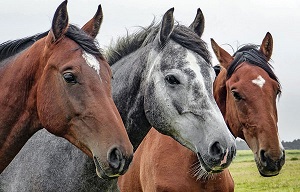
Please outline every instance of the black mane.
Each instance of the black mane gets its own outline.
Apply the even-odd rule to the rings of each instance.
[[[77,27],[73,25],[69,25],[68,29],[65,35],[66,36],[77,43],[82,49],[88,53],[93,55],[98,56],[101,58],[104,58],[102,54],[102,52],[97,42],[91,37],[84,32],[84,31]]]
[[[278,78],[274,73],[272,69],[273,68],[269,62],[268,62],[266,57],[265,56],[262,52],[258,50],[258,45],[249,44],[242,47],[235,52],[233,56],[234,56],[234,60],[233,61],[229,67],[227,71],[227,79],[231,77],[237,66],[238,66],[243,62],[247,62],[251,64],[259,67],[265,70],[272,79],[276,81],[280,85]]]
[[[107,60],[110,65],[112,65],[119,60],[125,56],[153,42],[155,38],[159,31],[159,25],[155,25],[153,21],[152,24],[146,28],[142,28],[137,32],[118,39],[115,45],[109,47],[106,53]],[[211,64],[211,57],[210,53],[207,48],[207,44],[191,29],[182,25],[177,24],[174,28],[170,38],[182,46],[188,49],[197,53],[204,58],[207,63]]]
[[[44,37],[48,34],[48,30],[47,32],[42,33],[20,39],[9,41],[3,42],[5,43],[0,44],[0,62],[7,58],[16,54],[27,48],[33,44],[38,40]]]
[[[24,50],[32,45],[37,41],[47,35],[49,31],[46,31],[46,32],[23,38],[15,40],[9,41],[3,42],[5,43],[0,44],[0,62]],[[92,54],[101,58],[103,58],[102,54],[98,45],[93,38],[92,38],[79,28],[75,26],[70,24],[67,31],[65,35],[66,36],[74,41],[85,51],[90,54]]]

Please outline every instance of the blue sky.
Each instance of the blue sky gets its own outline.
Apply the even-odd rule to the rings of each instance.
[[[300,18],[300,1],[296,0],[283,1],[277,0],[250,0],[246,1],[228,0],[188,0],[184,1],[180,0],[153,0],[149,1],[139,0],[106,0],[102,1],[90,0],[69,0],[68,5],[69,18],[71,23],[81,26],[85,24],[94,14],[98,6],[101,2],[104,14],[104,18],[100,33],[97,38],[102,48],[104,48],[109,45],[112,39],[125,35],[127,31],[132,32],[136,30],[138,26],[148,26],[155,16],[158,22],[164,13],[171,7],[175,8],[174,15],[176,20],[182,24],[189,25],[193,20],[195,16],[197,8],[201,8],[205,16],[206,22],[203,38],[208,44],[212,37],[218,44],[231,53],[232,51],[228,43],[235,49],[240,45],[247,43],[251,43],[260,44],[265,35],[268,31],[272,34],[274,41],[274,48],[271,63],[282,85],[283,93],[278,103],[279,125],[279,133],[282,140],[291,141],[300,137],[300,112],[298,113],[300,106],[299,76],[300,64],[297,60],[300,48],[300,28],[299,24]],[[0,22],[1,26],[0,38],[0,42],[16,39],[46,31],[50,28],[53,15],[57,7],[62,1],[58,0],[12,0],[1,2]],[[214,54],[213,63],[218,64]]]

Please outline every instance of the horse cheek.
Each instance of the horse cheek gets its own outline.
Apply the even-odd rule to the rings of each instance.
[[[49,132],[58,136],[61,136],[65,134],[65,131],[63,131],[63,127],[65,127],[67,122],[63,122],[65,121],[63,117],[64,112],[65,110],[63,105],[64,101],[62,99],[62,94],[63,94],[62,90],[58,87],[60,83],[54,83],[54,78],[58,78],[58,77],[47,75],[48,77],[42,77],[41,83],[39,85],[37,91],[37,109],[39,118],[41,123],[43,127],[49,131]]]

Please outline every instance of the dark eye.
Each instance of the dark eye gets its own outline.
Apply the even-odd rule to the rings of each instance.
[[[175,76],[171,75],[167,75],[165,78],[166,82],[167,82],[172,85],[180,84],[180,83]]]
[[[243,99],[242,97],[237,91],[233,90],[232,89],[232,93],[235,99],[235,100],[239,101]]]
[[[63,74],[64,80],[68,83],[76,84],[77,82],[75,77],[74,74],[71,73],[71,72],[67,72]]]

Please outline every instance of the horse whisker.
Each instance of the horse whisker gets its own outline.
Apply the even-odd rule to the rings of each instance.
[[[195,176],[196,180],[206,180],[215,179],[216,177],[216,175],[220,174],[218,173],[210,173],[208,172],[204,169],[199,161],[197,161],[191,165],[191,169],[189,170],[189,174],[191,174],[194,178]]]

